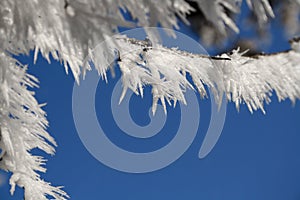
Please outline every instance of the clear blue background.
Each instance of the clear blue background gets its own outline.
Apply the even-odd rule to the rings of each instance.
[[[244,105],[239,114],[232,103],[228,104],[226,123],[221,138],[213,150],[205,159],[199,160],[197,156],[209,123],[210,115],[210,100],[200,100],[201,116],[200,128],[194,142],[185,154],[178,161],[163,169],[155,172],[144,174],[130,174],[117,171],[103,165],[91,156],[80,141],[75,128],[72,115],[72,89],[74,82],[72,75],[66,75],[62,66],[54,61],[49,65],[40,55],[37,63],[33,65],[33,58],[32,53],[29,57],[21,56],[20,60],[24,63],[29,63],[29,72],[40,79],[40,88],[36,90],[36,96],[40,103],[48,102],[45,107],[50,125],[48,130],[56,139],[59,146],[55,157],[50,157],[44,154],[49,160],[47,164],[48,172],[41,176],[55,185],[63,185],[72,199],[77,200],[121,199],[132,200],[142,200],[165,199],[180,200],[184,199],[195,200],[242,200],[296,200],[300,198],[300,101],[294,107],[290,101],[278,103],[275,94],[271,103],[265,107],[268,114],[264,115],[259,111],[251,115]],[[120,74],[117,71],[117,79],[109,79],[109,85],[102,82],[98,86],[97,98],[99,102],[96,107],[101,116],[103,114],[108,117],[101,120],[107,130],[112,131],[110,137],[116,144],[130,150],[143,151],[159,148],[171,140],[179,120],[178,109],[167,108],[172,119],[167,121],[164,134],[160,134],[158,140],[141,141],[136,139],[128,140],[111,119],[111,113],[104,107],[109,107],[111,91]],[[143,125],[149,124],[148,111],[151,101],[150,89],[144,98],[134,97],[132,101],[132,117],[138,124]],[[274,23],[272,27],[272,45],[263,48],[265,52],[274,52],[286,50],[289,46],[278,24]],[[0,186],[0,199],[22,199],[22,190],[18,189],[14,197],[9,196],[9,185]],[[252,36],[253,32],[242,29],[242,36]],[[189,29],[182,25],[182,31],[193,36]],[[5,173],[6,183],[8,183],[8,177]]]

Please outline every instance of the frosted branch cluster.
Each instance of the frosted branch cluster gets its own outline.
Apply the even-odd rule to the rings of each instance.
[[[91,69],[83,61],[100,42],[117,33],[119,27],[146,27],[159,25],[170,30],[168,34],[174,34],[172,29],[177,28],[179,19],[188,24],[186,16],[196,10],[184,0],[118,0],[0,0],[0,41],[1,45],[0,56],[0,146],[1,150],[0,165],[1,169],[12,172],[10,181],[12,195],[16,185],[25,188],[25,200],[43,200],[48,198],[61,199],[69,198],[59,187],[53,187],[39,176],[39,172],[45,172],[44,164],[45,160],[41,157],[31,155],[31,149],[38,148],[49,154],[54,154],[55,140],[46,132],[47,122],[44,112],[29,88],[37,86],[37,80],[32,76],[26,73],[26,68],[10,57],[9,53],[16,54],[27,54],[33,49],[34,59],[38,58],[39,51],[50,63],[50,55],[64,65],[66,72],[71,70],[78,84],[80,75]],[[140,41],[121,36],[112,44],[119,53],[119,65],[121,69],[124,88],[123,96],[128,88],[143,96],[143,86],[152,85],[153,101],[153,113],[160,99],[165,108],[166,101],[174,104],[178,101],[185,102],[184,93],[187,88],[197,88],[201,96],[206,96],[205,85],[213,90],[218,100],[225,93],[227,99],[234,102],[238,108],[241,103],[246,103],[250,111],[263,108],[264,102],[269,102],[272,91],[276,92],[280,100],[290,98],[293,102],[299,98],[299,43],[294,41],[291,51],[274,55],[251,57],[244,57],[242,53],[237,51],[214,58],[166,48],[158,45],[154,49],[145,41]],[[238,33],[239,29],[229,13],[239,13],[242,0],[194,0],[207,18],[223,34],[228,27]],[[246,0],[249,6],[257,17],[260,25],[265,24],[274,14],[268,0]],[[107,60],[100,54],[92,58],[96,63],[96,68],[105,79],[108,68]],[[157,39],[155,31],[148,31],[148,36],[153,42]],[[125,12],[130,13],[130,21],[123,16]],[[186,72],[193,78],[191,83],[186,78]],[[127,55],[128,50],[133,53]]]

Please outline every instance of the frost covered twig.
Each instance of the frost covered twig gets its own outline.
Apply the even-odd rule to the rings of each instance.
[[[47,170],[42,166],[46,163],[43,157],[31,155],[30,151],[35,148],[39,148],[49,154],[53,155],[55,150],[52,145],[56,146],[55,140],[44,130],[48,124],[43,110],[34,97],[34,93],[27,88],[30,87],[36,87],[37,80],[26,73],[26,67],[16,63],[17,61],[4,53],[0,53],[0,128],[0,147],[1,151],[0,162],[0,168],[4,170],[12,172],[12,176],[9,182],[11,186],[10,194],[14,194],[16,184],[25,189],[24,199],[29,200],[46,200],[46,194],[58,200],[64,200],[68,195],[58,187],[54,187],[40,178],[40,175],[36,172],[44,172]]]
[[[269,103],[271,96],[274,90],[280,101],[289,98],[293,103],[300,98],[300,67],[299,63],[300,57],[300,44],[298,39],[292,40],[291,43],[292,48],[290,51],[267,55],[258,55],[250,57],[245,56],[237,50],[235,50],[229,54],[225,54],[215,57],[213,57],[181,51],[175,48],[167,48],[160,45],[150,46],[148,41],[142,41],[124,36],[116,36],[115,40],[115,45],[110,49],[117,48],[120,55],[118,63],[122,72],[123,90],[121,101],[128,88],[139,95],[143,95],[143,86],[148,85],[152,86],[153,102],[153,112],[155,112],[158,100],[160,100],[166,112],[166,100],[170,105],[173,100],[174,105],[178,100],[185,103],[184,93],[187,88],[192,88],[196,87],[202,97],[206,95],[206,90],[204,85],[208,86],[215,94],[217,102],[221,100],[224,93],[229,101],[234,101],[238,110],[241,104],[245,103],[250,111],[260,109],[264,112],[264,103]],[[101,52],[96,50],[93,54],[92,60],[96,63],[96,67],[102,77],[106,77],[105,73],[109,67],[105,63],[98,61],[106,57]],[[189,82],[186,75],[188,73],[192,78],[192,82]]]

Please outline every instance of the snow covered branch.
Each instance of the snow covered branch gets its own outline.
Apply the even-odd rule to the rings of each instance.
[[[39,148],[49,154],[53,155],[55,150],[52,145],[57,146],[54,140],[45,130],[48,124],[45,117],[45,113],[34,97],[34,93],[27,88],[36,87],[37,80],[26,73],[26,66],[23,66],[6,54],[2,52],[0,55],[0,115],[0,147],[1,151],[0,160],[0,168],[4,170],[12,172],[12,177],[10,178],[11,194],[13,194],[16,185],[24,188],[25,192],[24,196],[26,200],[47,200],[46,195],[52,196],[53,198],[62,200],[67,197],[66,193],[42,180],[37,172],[44,172],[47,170],[42,166],[46,163],[42,157],[31,155],[30,151],[35,148]]]
[[[245,103],[250,111],[261,109],[265,114],[264,107],[264,103],[269,103],[273,90],[277,94],[279,101],[289,98],[294,104],[300,97],[300,44],[298,39],[291,40],[292,49],[290,51],[267,55],[258,55],[250,57],[245,56],[238,49],[226,54],[215,57],[200,55],[182,51],[175,48],[167,48],[160,45],[153,46],[149,39],[142,41],[124,36],[116,36],[114,40],[116,45],[109,48],[118,50],[118,63],[122,72],[123,89],[123,93],[120,99],[121,101],[127,90],[130,89],[137,94],[143,96],[143,86],[148,85],[152,86],[153,102],[153,112],[155,112],[158,100],[160,100],[166,111],[166,101],[175,105],[178,100],[185,103],[184,94],[187,88],[196,88],[203,98],[207,93],[204,85],[208,86],[215,94],[217,102],[220,102],[224,93],[229,101],[234,102],[238,110],[241,104]],[[100,51],[96,48],[92,55],[91,59],[94,63],[101,76],[106,79],[106,72],[109,66],[107,61],[103,62],[104,55],[105,51]],[[188,82],[187,73],[191,76],[192,80]],[[109,43],[113,45],[113,41]]]

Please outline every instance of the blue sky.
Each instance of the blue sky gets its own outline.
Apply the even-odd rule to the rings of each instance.
[[[225,125],[220,139],[211,153],[204,159],[198,159],[198,152],[209,124],[210,114],[210,100],[200,100],[201,116],[200,126],[196,138],[191,146],[183,156],[171,165],[158,171],[144,174],[133,174],[116,171],[102,164],[90,155],[80,140],[75,128],[72,113],[72,90],[74,82],[72,75],[66,75],[64,69],[59,63],[54,61],[49,65],[40,55],[36,64],[33,64],[33,58],[32,54],[28,57],[24,56],[20,57],[21,62],[29,64],[29,73],[34,74],[40,81],[40,88],[36,90],[36,96],[40,103],[48,102],[45,107],[50,125],[48,130],[56,139],[59,146],[55,157],[50,157],[44,154],[48,159],[47,165],[48,171],[42,175],[45,180],[49,180],[55,185],[63,185],[72,199],[79,200],[86,199],[90,200],[109,199],[143,200],[164,199],[180,200],[185,199],[194,200],[198,199],[209,200],[254,200],[295,200],[300,199],[300,110],[299,100],[294,107],[290,101],[278,102],[275,95],[272,99],[272,103],[266,106],[267,115],[263,115],[259,110],[251,115],[244,105],[239,113],[231,102],[228,106]],[[172,120],[168,120],[163,130],[165,134],[160,133],[158,137],[143,141],[135,139],[126,138],[112,120],[109,106],[111,91],[117,80],[110,77],[108,85],[101,81],[98,86],[96,100],[102,103],[95,103],[98,116],[105,129],[111,131],[110,139],[119,146],[134,151],[144,151],[158,148],[169,142],[174,136],[172,134],[178,125],[178,106],[174,109],[168,108]],[[137,124],[144,125],[149,124],[148,111],[151,101],[150,90],[146,90],[144,100],[134,96],[130,103],[133,118]],[[273,37],[271,46],[263,47],[265,52],[275,52],[288,49],[288,44],[277,24],[273,24],[272,33]],[[18,189],[14,198],[8,195],[9,188],[8,184],[0,187],[0,199],[21,199],[22,190]],[[185,33],[191,34],[190,30],[183,28]],[[242,30],[241,34],[246,35],[250,33]],[[117,79],[121,73],[117,71]],[[38,150],[33,152],[41,154]]]

